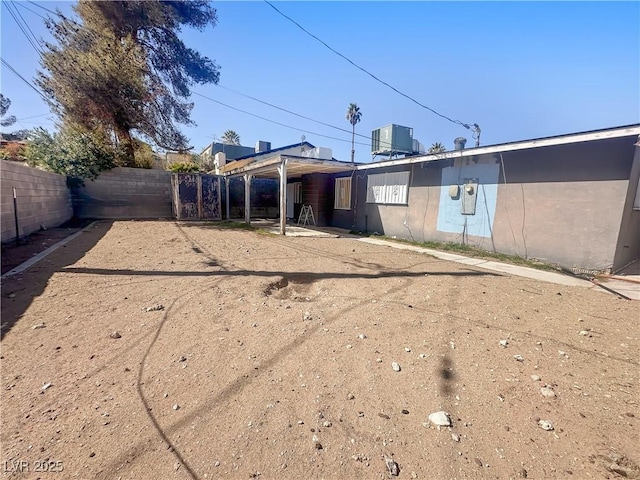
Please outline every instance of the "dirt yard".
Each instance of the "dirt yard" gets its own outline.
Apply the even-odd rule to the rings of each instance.
[[[2,470],[5,477],[52,479],[308,479],[390,479],[387,458],[399,467],[399,479],[526,478],[640,478],[639,305],[609,294],[492,273],[418,254],[364,243],[352,238],[284,238],[252,232],[165,221],[100,223],[19,276],[2,281],[1,406]],[[428,419],[430,413],[448,412],[453,426],[436,427]]]

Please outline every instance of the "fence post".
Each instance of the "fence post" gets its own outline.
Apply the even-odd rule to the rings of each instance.
[[[14,215],[15,220],[16,238],[16,245],[20,245],[19,223],[17,208],[17,192],[15,187],[11,187],[13,188],[13,193]]]

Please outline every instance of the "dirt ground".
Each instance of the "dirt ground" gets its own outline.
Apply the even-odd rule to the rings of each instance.
[[[501,275],[415,253],[367,244],[352,238],[286,238],[204,225],[164,221],[100,222],[25,272],[2,282],[1,403],[2,472],[7,478],[154,479],[308,479],[389,479],[386,458],[397,463],[400,479],[525,478],[640,478],[639,305],[606,293]],[[449,413],[453,426],[436,428],[427,417],[438,410]],[[547,384],[555,396],[541,394]],[[542,429],[544,421],[551,422],[553,430]]]
[[[38,231],[20,239],[19,243],[12,242],[8,242],[1,245],[1,273],[4,274],[19,265],[63,239],[77,232],[90,223],[90,220],[72,220],[59,227]]]

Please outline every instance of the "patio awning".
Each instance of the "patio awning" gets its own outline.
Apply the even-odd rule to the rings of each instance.
[[[286,160],[287,165],[286,170],[288,177],[298,177],[306,174],[319,173],[335,173],[355,170],[357,164],[350,163],[334,160],[326,160],[303,157],[284,155],[279,155],[262,161],[244,164],[241,160],[237,166],[231,163],[220,169],[220,173],[225,176],[231,177],[244,175],[248,174],[254,177],[267,178],[280,178],[278,167],[282,165],[283,160]]]

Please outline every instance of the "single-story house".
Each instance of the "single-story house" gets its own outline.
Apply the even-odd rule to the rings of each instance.
[[[296,205],[311,205],[318,225],[332,226],[417,241],[459,242],[491,251],[517,255],[588,271],[617,271],[640,258],[640,124],[622,127],[543,138],[363,164],[353,164],[332,159],[310,158],[283,150],[268,152],[228,164],[222,173],[226,178],[242,177],[247,185],[255,177],[278,179],[281,232],[286,231],[286,218],[296,218]],[[250,189],[245,189],[245,203],[250,201]],[[250,212],[245,212],[245,221],[250,222]]]

